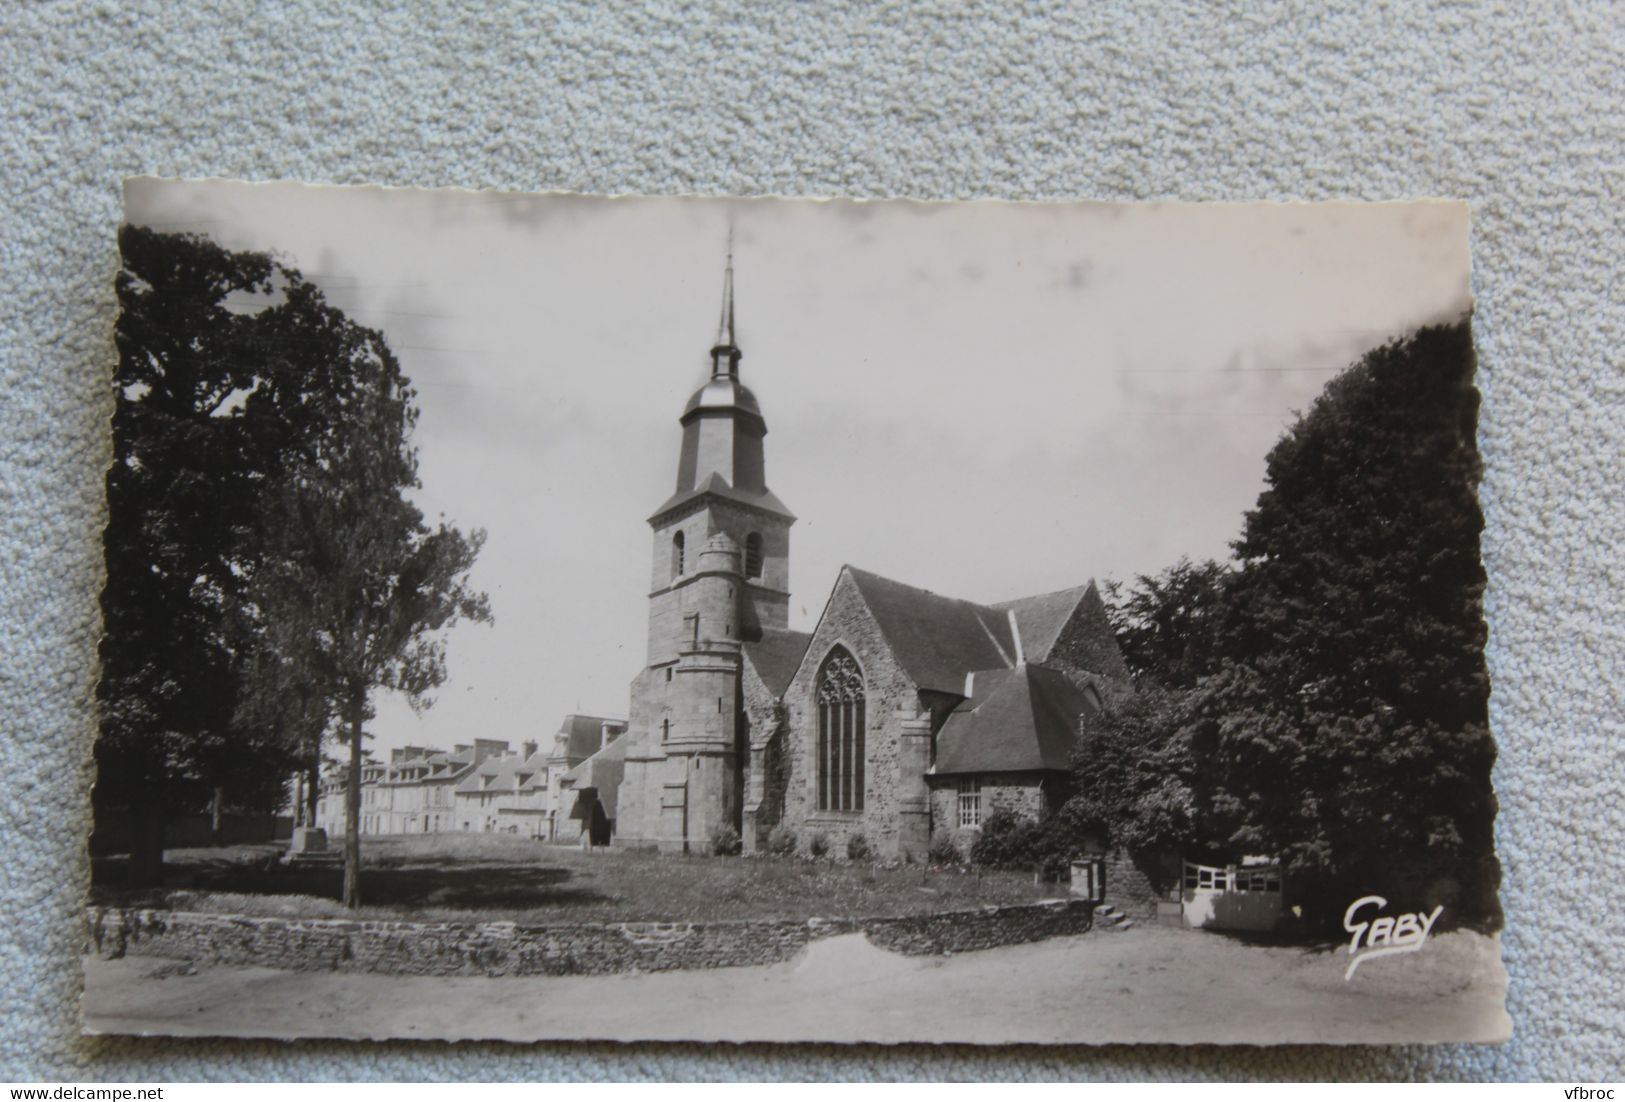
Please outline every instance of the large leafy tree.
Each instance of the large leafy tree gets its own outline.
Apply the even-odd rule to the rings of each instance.
[[[1102,718],[1080,752],[1069,819],[1106,826],[1117,842],[1228,854],[1278,853],[1287,860],[1307,904],[1327,915],[1351,892],[1379,890],[1401,901],[1449,901],[1468,917],[1493,914],[1492,786],[1482,622],[1474,361],[1469,328],[1466,323],[1423,330],[1372,351],[1334,380],[1267,456],[1267,489],[1246,517],[1234,569],[1181,563],[1117,599],[1115,613],[1137,676],[1138,696]]]
[[[238,673],[230,605],[240,582],[233,565],[253,524],[254,483],[265,462],[255,433],[248,430],[239,399],[255,385],[257,358],[249,327],[232,302],[268,300],[276,268],[268,256],[229,252],[204,240],[127,227],[119,235],[124,264],[115,286],[120,303],[113,460],[108,473],[107,580],[103,595],[101,728],[96,750],[99,771],[95,794],[98,814],[122,810],[132,822],[134,872],[150,879],[161,861],[162,823],[174,811],[199,809],[224,781],[218,749],[229,742]]]
[[[461,619],[490,621],[488,599],[469,585],[468,574],[483,541],[482,531],[466,536],[444,522],[431,528],[407,494],[417,486],[416,455],[408,442],[416,416],[414,394],[386,345],[380,341],[358,348],[351,369],[363,381],[348,412],[348,432],[327,442],[265,505],[266,542],[272,551],[253,582],[250,595],[265,619],[290,625],[301,646],[296,661],[319,675],[332,694],[326,700],[348,746],[344,904],[360,905],[360,782],[366,723],[373,715],[372,696],[377,689],[399,691],[420,708],[446,676],[444,631]]]
[[[369,689],[399,686],[417,699],[444,675],[444,652],[434,633],[458,614],[486,615],[483,599],[461,585],[479,544],[444,525],[431,532],[407,497],[416,484],[414,395],[381,334],[356,324],[326,303],[319,289],[265,254],[229,252],[202,238],[127,227],[121,233],[119,359],[109,502],[97,808],[131,812],[139,825],[134,864],[138,875],[156,875],[165,816],[229,799],[237,806],[269,808],[281,802],[290,768],[317,769],[323,737],[338,722],[366,712]],[[344,623],[321,619],[343,597]],[[368,644],[344,650],[337,638]]]
[[[1221,792],[1215,825],[1237,846],[1288,853],[1301,877],[1335,896],[1363,884],[1403,897],[1448,898],[1470,912],[1484,910],[1496,875],[1491,834],[1494,809],[1481,599],[1485,580],[1478,549],[1482,518],[1475,493],[1481,469],[1475,439],[1478,403],[1470,329],[1466,323],[1428,328],[1375,350],[1334,380],[1269,454],[1266,489],[1234,546],[1241,565],[1225,603],[1219,634],[1226,669],[1202,687],[1194,736]]]
[[[1107,582],[1107,611],[1126,663],[1137,684],[1187,690],[1216,668],[1218,648],[1216,626],[1231,568],[1210,559],[1196,563],[1185,558],[1156,575],[1138,575],[1131,585]]]
[[[1084,731],[1075,758],[1072,795],[1059,811],[1057,827],[1076,840],[1105,838],[1132,851],[1165,851],[1189,853],[1205,849],[1208,842],[1201,829],[1202,805],[1206,797],[1204,779],[1198,771],[1186,726],[1188,703],[1186,693],[1143,680],[1133,693],[1093,718]]]

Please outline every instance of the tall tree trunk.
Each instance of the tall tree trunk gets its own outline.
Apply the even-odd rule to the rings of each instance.
[[[342,902],[344,906],[354,909],[360,907],[360,869],[361,857],[360,834],[360,815],[363,711],[361,703],[352,703],[349,738],[349,767],[347,779],[345,852]]]
[[[224,791],[223,786],[218,784],[214,787],[211,803],[210,840],[212,845],[217,846],[221,845],[222,831],[222,818]]]
[[[317,824],[320,779],[319,776],[319,750],[313,749],[309,760],[306,765],[305,796],[305,825],[314,828]]]

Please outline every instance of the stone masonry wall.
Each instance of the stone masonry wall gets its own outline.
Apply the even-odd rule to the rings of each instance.
[[[1098,590],[1092,582],[1069,621],[1064,625],[1044,662],[1066,674],[1081,684],[1093,681],[1086,673],[1098,675],[1105,684],[1097,685],[1106,701],[1111,702],[1129,690],[1129,674]]]
[[[1181,867],[1177,857],[1165,856],[1136,858],[1120,847],[1104,853],[1105,901],[1136,917],[1155,917],[1159,900],[1177,900]]]
[[[981,818],[984,823],[996,811],[1007,811],[1022,819],[1037,821],[1043,818],[1047,810],[1045,796],[1041,786],[1045,775],[1038,773],[980,774]],[[931,816],[935,831],[947,833],[952,836],[962,855],[969,857],[970,848],[980,834],[980,828],[959,827],[958,776],[932,777],[931,800]],[[1051,779],[1051,785],[1059,785],[1060,779]]]
[[[912,956],[960,952],[1086,932],[1091,927],[1092,906],[1076,901],[1054,901],[909,917],[684,923],[619,923],[522,926],[511,923],[433,923],[257,917],[103,907],[87,908],[89,950],[106,959],[134,955],[296,971],[350,971],[419,975],[588,975],[756,965],[786,961],[814,939],[863,931],[876,945]]]
[[[880,857],[899,858],[898,784],[898,734],[895,712],[901,707],[913,712],[920,706],[916,687],[900,669],[849,575],[843,571],[810,643],[807,658],[783,697],[788,708],[784,750],[790,773],[785,795],[784,821],[795,829],[802,853],[815,832],[828,836],[832,853],[843,853],[848,836],[861,831]],[[814,690],[826,654],[837,644],[847,647],[864,673],[866,702],[865,802],[862,813],[817,811],[817,717]],[[923,783],[923,778],[905,778],[902,783]]]
[[[747,656],[743,663],[740,692],[741,740],[745,748],[741,769],[744,794],[741,834],[746,853],[765,848],[766,837],[783,816],[783,769],[780,765],[785,743],[777,729],[778,699],[762,680]]]

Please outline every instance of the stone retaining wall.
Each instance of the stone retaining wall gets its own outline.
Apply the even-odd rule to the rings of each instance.
[[[88,908],[89,950],[109,959],[129,954],[296,971],[335,970],[417,975],[588,975],[756,965],[786,961],[814,939],[863,931],[874,944],[909,956],[961,952],[1088,931],[1093,908],[1085,902],[1057,901],[896,918],[766,920],[702,923],[618,923],[523,926],[512,923],[444,923],[257,917],[148,909]]]

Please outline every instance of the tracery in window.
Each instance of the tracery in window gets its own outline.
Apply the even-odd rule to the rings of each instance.
[[[862,674],[854,658],[844,648],[835,647],[826,659],[817,679],[816,697],[818,713],[817,748],[818,810],[855,811],[864,808],[864,765],[866,734],[866,701]]]

